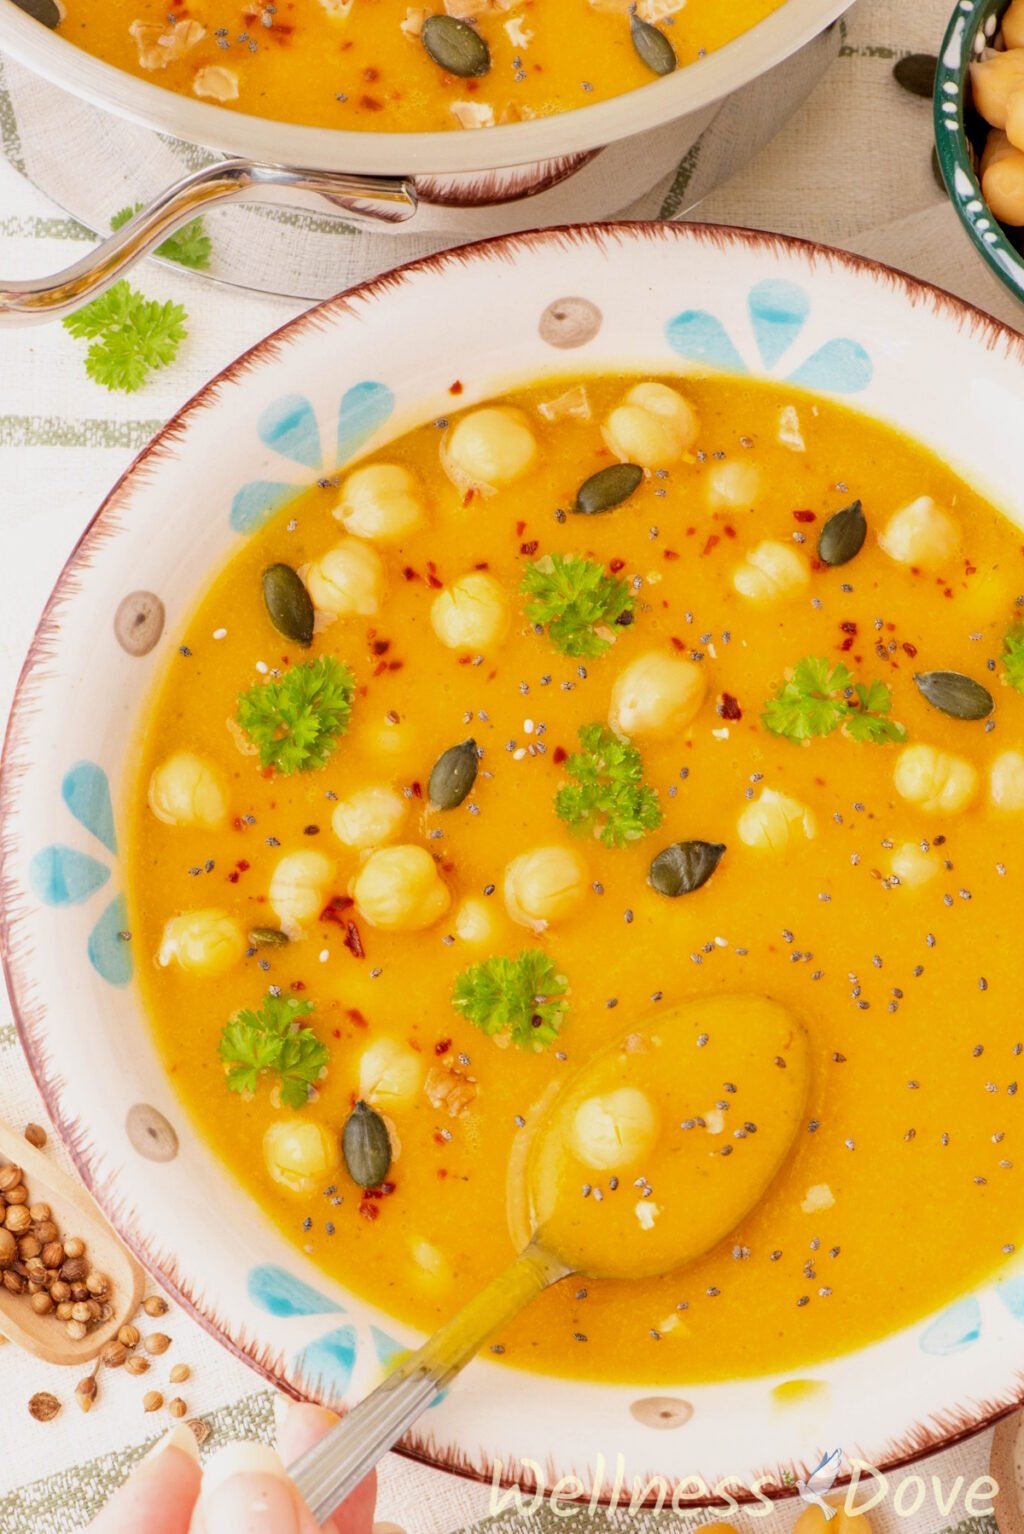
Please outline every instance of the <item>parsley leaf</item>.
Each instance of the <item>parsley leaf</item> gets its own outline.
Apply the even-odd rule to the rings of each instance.
[[[194,270],[205,270],[209,268],[212,251],[212,242],[206,231],[202,218],[197,218],[174,233],[158,246],[155,252],[158,256]],[[139,203],[119,210],[110,221],[111,230],[117,231],[141,210],[144,204]]]
[[[307,1103],[310,1091],[329,1061],[329,1051],[309,1027],[299,1027],[299,1021],[315,1010],[309,1001],[268,995],[259,1011],[245,1009],[237,1013],[223,1029],[219,1046],[219,1058],[227,1067],[228,1090],[238,1093],[254,1093],[263,1072],[277,1072],[280,1077],[280,1099],[285,1106],[298,1109]]]
[[[567,980],[557,970],[553,960],[539,949],[528,949],[513,957],[494,956],[465,970],[457,977],[451,1000],[453,1008],[489,1036],[507,1035],[517,1047],[539,1050],[551,1044],[557,1037],[566,1011]]]
[[[1018,692],[1024,693],[1024,621],[1020,621],[1004,635],[1002,660],[1007,681]]]
[[[140,388],[152,370],[166,366],[174,359],[187,331],[185,327],[186,312],[180,304],[150,300],[123,280],[112,286],[108,291],[64,319],[63,325],[75,338],[91,341],[86,357],[86,371],[94,381],[106,388],[131,393]]]
[[[791,676],[767,703],[761,717],[768,730],[797,743],[830,735],[840,728],[854,741],[880,744],[903,741],[907,736],[904,727],[891,719],[892,694],[883,682],[857,683],[843,662],[833,666],[826,658],[810,656],[798,661]]]
[[[236,720],[259,750],[261,766],[287,774],[323,767],[349,722],[355,680],[348,666],[329,655],[314,661],[297,665],[279,679],[256,684],[239,697]]]
[[[626,614],[632,615],[634,602],[627,582],[606,572],[601,564],[576,555],[554,555],[544,557],[525,569],[521,584],[521,592],[529,598],[525,611],[530,624],[547,625],[549,639],[560,653],[575,657],[598,657],[610,648],[611,641],[596,632],[597,625],[612,625]]]
[[[607,847],[617,847],[639,838],[658,827],[662,814],[656,791],[643,782],[643,763],[639,751],[629,742],[621,740],[610,730],[597,723],[584,726],[578,731],[582,752],[571,755],[565,765],[567,774],[574,781],[557,790],[554,803],[557,815],[575,831],[593,831]]]

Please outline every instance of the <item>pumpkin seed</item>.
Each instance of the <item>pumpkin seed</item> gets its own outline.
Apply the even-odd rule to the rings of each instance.
[[[892,73],[898,84],[910,93],[920,97],[930,99],[934,93],[935,79],[938,61],[935,55],[920,53],[914,53],[901,58],[894,66]]]
[[[421,31],[421,41],[430,58],[447,73],[463,78],[474,78],[486,75],[491,67],[491,57],[487,43],[468,22],[443,14],[429,16],[424,22]]]
[[[250,947],[276,947],[288,945],[290,940],[287,934],[279,929],[268,927],[253,927],[248,934],[248,942]]]
[[[640,18],[634,8],[630,22],[631,39],[635,50],[642,63],[658,76],[667,76],[676,69],[678,61],[671,43],[660,29]]]
[[[312,643],[315,616],[313,604],[306,588],[294,569],[286,564],[278,563],[267,568],[262,576],[263,594],[268,614],[275,627],[287,638],[307,649]]]
[[[443,810],[453,809],[460,806],[472,789],[478,773],[478,759],[476,741],[471,738],[444,751],[433,768],[428,782],[428,796],[430,804],[435,808]]]
[[[51,29],[56,29],[62,20],[61,12],[54,0],[15,0],[15,4],[34,19]]]
[[[354,1182],[364,1188],[376,1188],[382,1184],[390,1168],[392,1156],[390,1139],[383,1117],[361,1099],[356,1104],[345,1124],[342,1135],[342,1151],[347,1171]]]
[[[993,697],[985,687],[968,676],[951,671],[936,671],[914,675],[914,681],[925,700],[944,713],[959,720],[972,721],[984,719],[991,713],[994,707]]]
[[[623,463],[610,466],[593,474],[579,487],[573,509],[577,514],[594,515],[609,512],[630,498],[643,480],[644,472],[640,466],[630,463]]]
[[[649,883],[657,892],[670,898],[676,898],[696,891],[710,879],[726,850],[725,845],[694,840],[672,844],[657,855],[650,864]]]
[[[867,535],[867,525],[860,500],[856,500],[848,506],[830,516],[823,526],[818,540],[817,551],[820,560],[830,566],[841,566],[851,561],[860,551]]]

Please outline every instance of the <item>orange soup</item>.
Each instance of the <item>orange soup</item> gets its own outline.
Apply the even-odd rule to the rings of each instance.
[[[145,719],[131,807],[130,923],[158,1045],[197,1129],[274,1222],[335,1279],[411,1325],[431,1329],[510,1259],[525,1232],[518,1194],[539,1109],[587,1060],[689,998],[769,996],[801,1020],[810,1038],[810,1092],[793,1149],[772,1187],[728,1239],[678,1273],[629,1283],[569,1280],[539,1299],[493,1346],[512,1365],[578,1377],[654,1382],[719,1379],[801,1367],[912,1322],[1011,1260],[1023,1223],[1017,1182],[1022,987],[1018,950],[1024,782],[1024,637],[1020,533],[936,457],[866,417],[792,389],[716,377],[560,379],[424,425],[306,493],[242,545],[199,601]],[[656,1136],[640,1083],[624,1080],[579,1118],[569,1172],[598,1244],[601,1208],[627,1206],[636,1243],[657,1227],[646,1162]],[[676,1125],[703,1156],[728,1157],[759,1129],[739,1078],[707,1086],[680,1108]]]
[[[752,27],[781,6],[782,0],[642,0],[638,8],[629,0],[446,0],[444,5],[411,6],[404,0],[172,0],[68,0],[59,24],[61,35],[109,63],[173,90],[273,120],[349,130],[412,132],[479,128],[563,112],[617,96],[696,61]]]

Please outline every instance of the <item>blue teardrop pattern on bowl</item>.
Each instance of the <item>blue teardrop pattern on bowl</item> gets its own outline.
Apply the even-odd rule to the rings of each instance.
[[[926,1329],[919,1340],[923,1352],[937,1356],[949,1356],[960,1352],[977,1342],[981,1333],[981,1311],[976,1297],[970,1296],[956,1302],[941,1313]]]
[[[794,283],[780,279],[769,279],[755,285],[748,296],[748,311],[761,359],[768,370],[772,369],[796,339],[806,323],[810,309],[810,299],[806,291]]]
[[[236,533],[247,535],[257,532],[285,505],[299,494],[302,487],[292,484],[268,481],[255,481],[244,484],[234,497],[230,517],[230,525]]]
[[[996,1285],[996,1292],[999,1298],[1015,1319],[1024,1323],[1024,1275],[1019,1275],[1000,1281]]]
[[[260,1309],[273,1316],[280,1318],[344,1313],[342,1306],[300,1280],[281,1267],[273,1265],[261,1265],[251,1270],[247,1279],[247,1291],[250,1301]]]
[[[257,423],[257,432],[264,445],[283,456],[314,470],[318,470],[322,463],[321,441],[316,416],[310,401],[304,395],[292,394],[277,399],[262,410]]]
[[[666,327],[666,335],[669,345],[679,354],[691,360],[732,373],[746,374],[748,369],[720,320],[706,311],[688,310],[679,314],[669,321]]]
[[[347,1325],[331,1332],[313,1342],[301,1350],[294,1359],[294,1368],[308,1387],[326,1400],[341,1404],[352,1378],[356,1355],[356,1332],[353,1326]]]
[[[111,985],[122,987],[130,982],[133,971],[133,964],[130,940],[123,936],[127,927],[127,905],[123,895],[118,895],[107,907],[90,933],[87,944],[88,958],[95,971]]]
[[[869,385],[873,376],[873,367],[870,356],[861,344],[849,338],[837,338],[826,343],[789,376],[788,382],[811,391],[838,394],[853,394],[863,392]]]
[[[376,1356],[386,1374],[391,1372],[391,1366],[409,1355],[412,1350],[405,1344],[400,1342],[371,1324],[370,1330]],[[449,1393],[445,1390],[439,1393],[428,1409],[432,1410],[443,1402]]]
[[[95,859],[70,847],[58,844],[43,849],[32,860],[29,866],[29,882],[35,894],[44,904],[55,907],[82,904],[110,879],[110,870]]]
[[[107,774],[96,762],[80,761],[72,766],[65,775],[61,787],[62,799],[73,817],[96,837],[112,854],[117,852],[117,843],[111,795]]]
[[[395,403],[393,392],[387,385],[373,381],[363,381],[346,391],[342,398],[339,411],[337,445],[337,465],[344,465],[394,413]]]

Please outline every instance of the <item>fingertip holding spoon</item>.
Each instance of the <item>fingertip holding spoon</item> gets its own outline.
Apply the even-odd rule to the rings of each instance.
[[[512,1264],[405,1361],[290,1470],[317,1522],[329,1517],[392,1446],[494,1334],[547,1288],[573,1273],[593,1278],[638,1279],[675,1272],[719,1244],[764,1197],[788,1156],[806,1107],[811,1075],[809,1039],[801,1022],[778,1002],[754,994],[699,999],[662,1011],[580,1067],[538,1118],[526,1159],[525,1184],[532,1237]],[[717,1107],[724,1091],[738,1112]],[[602,1198],[592,1197],[596,1179],[602,1180]]]

